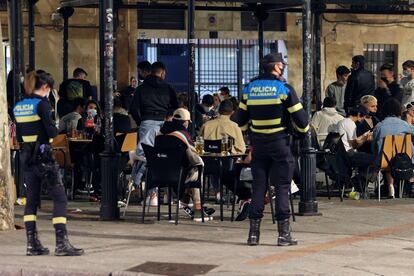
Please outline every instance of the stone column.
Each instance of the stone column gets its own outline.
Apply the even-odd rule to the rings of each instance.
[[[3,62],[0,62],[0,86],[0,125],[1,129],[0,134],[0,230],[14,230],[14,209],[12,197],[12,185],[14,185],[11,175],[10,152],[10,147],[8,121],[7,105],[5,75],[5,66]],[[4,52],[4,48],[0,46],[0,60],[5,60]],[[0,27],[0,41],[2,41],[1,25]]]

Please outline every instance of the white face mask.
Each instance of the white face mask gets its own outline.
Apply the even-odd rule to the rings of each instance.
[[[407,69],[405,69],[405,71],[404,69],[402,73],[404,77],[408,77],[410,74],[409,70]]]
[[[48,98],[49,98],[50,92],[51,94],[51,90],[50,88],[48,92],[47,92],[45,97]]]

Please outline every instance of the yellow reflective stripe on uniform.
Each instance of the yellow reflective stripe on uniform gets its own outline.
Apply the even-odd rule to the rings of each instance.
[[[15,119],[16,117],[16,122],[18,123],[22,123],[33,122],[41,120],[41,118],[36,114],[37,115],[25,116],[16,116]]]
[[[247,105],[242,102],[239,103],[239,108],[243,110],[247,111]]]
[[[270,134],[278,132],[285,130],[285,127],[274,128],[268,129],[257,129],[253,127],[251,127],[251,131],[258,133],[269,134]]]
[[[248,124],[246,124],[242,126],[239,128],[243,131],[247,131],[248,129]]]
[[[65,217],[54,217],[52,220],[53,224],[66,224],[67,220],[67,218]]]
[[[36,142],[37,138],[37,135],[31,135],[29,136],[22,136],[23,143],[24,142]]]
[[[23,222],[36,221],[36,217],[37,219],[36,215],[24,215],[23,219],[25,221]]]
[[[249,100],[247,101],[247,105],[265,105],[280,104],[282,103],[280,99],[278,98],[276,99],[263,99]]]
[[[248,98],[248,94],[243,94],[243,100],[247,100]]]
[[[279,96],[281,100],[283,100],[287,99],[288,95],[282,94],[279,95]]]
[[[298,111],[299,110],[303,108],[302,104],[300,103],[297,104],[288,108],[289,113],[293,113]]]
[[[252,120],[253,125],[259,126],[276,125],[280,124],[281,122],[281,118],[276,118],[278,119],[261,120]]]
[[[304,133],[308,132],[309,128],[309,125],[308,125],[304,128],[299,128],[298,126],[294,125],[295,129],[300,132]]]

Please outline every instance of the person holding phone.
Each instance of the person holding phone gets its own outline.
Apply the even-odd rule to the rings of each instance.
[[[368,113],[366,109],[362,105],[358,108],[354,107],[348,110],[347,117],[339,122],[338,123],[334,132],[338,132],[341,137],[343,143],[346,151],[353,167],[357,167],[361,169],[366,169],[369,165],[373,164],[375,156],[373,154],[359,151],[360,147],[372,139],[372,134],[370,130],[367,131],[361,135],[357,136],[357,123],[364,121]]]
[[[374,96],[370,95],[366,95],[361,98],[361,109],[365,116],[363,120],[357,124],[356,136],[360,136],[368,132],[372,132],[374,128],[380,121],[376,116],[378,108],[378,101]],[[372,152],[371,145],[372,135],[367,136],[369,139],[362,145],[358,149],[359,152],[363,152],[371,154]],[[365,108],[365,110],[362,109]]]

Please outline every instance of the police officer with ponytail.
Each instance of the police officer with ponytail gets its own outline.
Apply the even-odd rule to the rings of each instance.
[[[282,76],[286,65],[280,53],[267,54],[261,61],[262,74],[247,85],[243,92],[243,97],[239,105],[238,118],[239,125],[244,128],[249,122],[253,149],[251,162],[253,179],[252,192],[252,199],[250,209],[250,228],[247,245],[259,245],[260,226],[264,208],[264,200],[268,182],[276,187],[276,217],[278,228],[277,244],[281,246],[296,245],[298,241],[291,236],[289,222],[290,215],[289,200],[289,191],[294,169],[294,162],[289,143],[289,128],[291,119],[296,130],[301,133],[306,133],[309,129],[307,115],[300,102],[293,87],[284,82]]]
[[[25,88],[27,97],[17,103],[13,110],[17,124],[17,133],[19,141],[22,143],[22,157],[25,181],[27,188],[27,201],[24,213],[24,220],[27,237],[27,255],[45,255],[49,254],[49,250],[42,245],[38,238],[38,234],[36,224],[36,218],[37,210],[39,206],[42,187],[47,188],[49,195],[53,200],[54,205],[53,210],[53,223],[56,235],[56,241],[55,256],[78,256],[84,253],[83,249],[79,249],[72,246],[68,239],[66,225],[67,220],[66,216],[67,212],[67,199],[64,191],[64,187],[58,173],[58,166],[52,155],[51,142],[58,132],[54,122],[51,117],[51,106],[48,100],[49,93],[53,87],[54,81],[50,74],[42,70],[28,73],[25,80]]]

